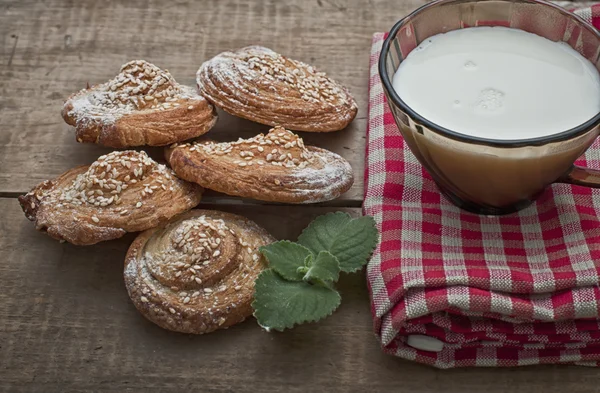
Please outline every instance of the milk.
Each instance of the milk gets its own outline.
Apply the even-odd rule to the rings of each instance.
[[[400,65],[393,79],[393,87],[403,101],[416,112],[435,124],[466,135],[502,140],[523,139],[547,136],[571,129],[586,122],[600,112],[600,76],[594,65],[564,42],[554,42],[540,36],[515,29],[500,27],[477,27],[457,30],[433,36],[422,42],[420,46],[414,49]]]

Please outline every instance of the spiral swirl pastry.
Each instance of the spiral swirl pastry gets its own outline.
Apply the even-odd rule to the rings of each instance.
[[[76,127],[76,138],[78,142],[89,142],[116,148],[146,145],[161,146],[187,140],[202,135],[213,127],[217,119],[215,108],[196,92],[194,88],[177,83],[169,72],[143,60],[136,60],[123,65],[118,75],[105,83],[86,88],[70,96],[65,102],[62,112],[64,120],[69,124]]]
[[[19,202],[28,219],[34,222],[37,229],[48,233],[51,237],[78,245],[88,245],[121,237],[126,233],[146,230],[167,221],[174,216],[190,209],[199,203],[203,189],[199,186],[177,178],[172,170],[154,161],[144,151],[118,151],[99,157],[92,165],[73,168],[55,179],[46,181],[38,185],[25,195],[19,197]]]
[[[234,115],[267,125],[284,127],[292,130],[320,132],[336,131],[344,128],[353,120],[357,113],[356,102],[345,87],[309,65],[299,61],[287,58],[267,48],[256,46],[250,46],[234,52],[224,52],[202,64],[197,73],[196,78],[200,93],[215,105]]]
[[[129,295],[137,309],[148,319],[164,329],[185,333],[201,334],[228,327],[244,320],[253,313],[251,307],[255,280],[266,265],[257,248],[275,241],[266,231],[253,222],[241,216],[212,210],[192,210],[175,218],[167,224],[144,232],[137,237],[130,247],[125,260],[124,277]]]

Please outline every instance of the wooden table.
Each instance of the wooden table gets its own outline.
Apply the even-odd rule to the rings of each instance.
[[[5,392],[138,391],[154,390],[171,392],[204,391],[300,392],[313,391],[476,392],[497,393],[519,391],[536,393],[600,391],[600,375],[596,369],[560,366],[511,369],[465,369],[441,371],[383,355],[373,334],[364,274],[344,276],[339,285],[344,301],[336,314],[321,323],[302,326],[284,333],[265,333],[252,319],[228,330],[195,337],[164,331],[144,319],[131,304],[122,281],[123,256],[135,235],[89,247],[61,244],[36,231],[22,213],[15,198],[42,180],[51,178],[73,166],[88,163],[109,150],[98,146],[76,144],[73,131],[60,118],[61,101],[70,93],[87,85],[107,80],[128,60],[142,58],[168,68],[180,82],[193,84],[195,72],[202,61],[222,51],[257,43],[313,64],[348,86],[356,97],[360,108],[357,118],[347,130],[327,135],[304,134],[306,141],[338,152],[352,163],[357,179],[352,189],[336,201],[316,206],[270,206],[209,193],[201,206],[244,214],[281,238],[294,239],[311,219],[328,211],[343,210],[359,216],[362,202],[369,49],[372,33],[387,29],[399,18],[425,1],[421,0],[331,0],[263,1],[241,0],[185,1],[1,0],[0,5],[0,31],[3,41],[0,52],[0,261],[0,390]],[[265,132],[268,128],[223,114],[211,135],[224,140]],[[161,149],[148,149],[157,158]]]

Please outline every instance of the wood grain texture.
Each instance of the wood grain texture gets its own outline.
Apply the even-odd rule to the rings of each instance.
[[[64,123],[59,114],[63,100],[71,93],[90,84],[103,82],[114,76],[125,61],[142,58],[170,70],[179,83],[195,85],[195,72],[203,61],[223,51],[258,44],[269,47],[285,55],[311,63],[348,87],[355,97],[359,107],[357,119],[345,130],[329,134],[301,133],[307,142],[337,152],[350,161],[355,172],[356,184],[340,199],[358,205],[362,199],[369,57],[372,33],[389,28],[396,20],[426,1],[422,0],[395,1],[387,0],[305,0],[282,1],[273,0],[141,1],[48,0],[41,2],[30,0],[2,0],[0,4],[0,34],[3,40],[0,50],[0,195],[11,196],[28,191],[34,185],[111,150],[93,145],[76,143],[73,129]],[[222,113],[218,125],[208,134],[215,139],[228,140],[252,136],[269,128]],[[160,155],[159,149],[151,149],[154,154]]]
[[[317,324],[307,324],[282,333],[266,333],[251,319],[230,329],[203,336],[191,336],[164,331],[146,320],[135,310],[125,290],[122,274],[124,255],[135,235],[89,247],[79,247],[59,243],[36,231],[22,214],[16,200],[0,198],[0,211],[4,212],[0,225],[0,249],[4,258],[0,270],[0,392],[141,392],[151,390],[165,392],[201,391],[304,392],[308,391],[437,393],[470,392],[507,393],[517,391],[532,393],[596,392],[600,377],[596,369],[564,366],[509,369],[465,369],[442,371],[383,355],[373,334],[364,274],[344,275],[338,284],[343,300],[340,309],[329,318]],[[280,238],[295,239],[305,225],[315,217],[332,209],[320,207],[265,207],[229,206],[220,209],[247,216]],[[354,215],[360,215],[359,209],[345,209]]]
[[[197,337],[167,332],[145,320],[132,306],[123,284],[122,267],[126,250],[135,235],[85,248],[61,244],[34,230],[21,212],[16,199],[0,198],[0,365],[0,392],[196,392],[303,392],[310,391],[432,393],[443,392],[532,393],[597,392],[600,379],[597,369],[563,366],[532,367],[513,369],[465,369],[440,371],[382,354],[373,333],[364,274],[345,275],[338,285],[344,299],[336,314],[321,323],[304,325],[285,333],[265,334],[252,319],[229,330]],[[169,68],[179,82],[193,85],[195,72],[202,61],[222,51],[257,43],[317,66],[350,88],[360,106],[356,121],[345,131],[324,135],[302,133],[308,143],[336,151],[352,163],[358,183],[334,205],[359,207],[362,197],[367,99],[368,57],[372,32],[387,30],[396,20],[426,0],[296,0],[110,1],[74,0],[0,0],[0,196],[14,196],[77,165],[89,163],[110,149],[75,143],[73,130],[61,120],[60,109],[65,98],[80,87],[109,79],[127,59],[143,58]],[[246,201],[207,192],[206,201],[228,203],[217,208],[248,216],[279,238],[295,239],[301,230],[313,217],[335,209],[322,207],[255,206]],[[246,138],[269,128],[223,114],[211,137],[220,140]],[[162,157],[162,150],[148,149],[153,158]],[[344,209],[357,216],[359,209]]]

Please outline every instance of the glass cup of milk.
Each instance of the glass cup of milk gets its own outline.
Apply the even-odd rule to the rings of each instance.
[[[600,34],[581,18],[555,5],[540,0],[441,0],[429,3],[395,24],[384,43],[379,61],[379,70],[387,100],[399,129],[410,149],[436,182],[442,193],[461,208],[481,214],[504,214],[519,210],[530,204],[550,184],[560,182],[600,188],[600,171],[572,165],[586,151],[600,133]]]

